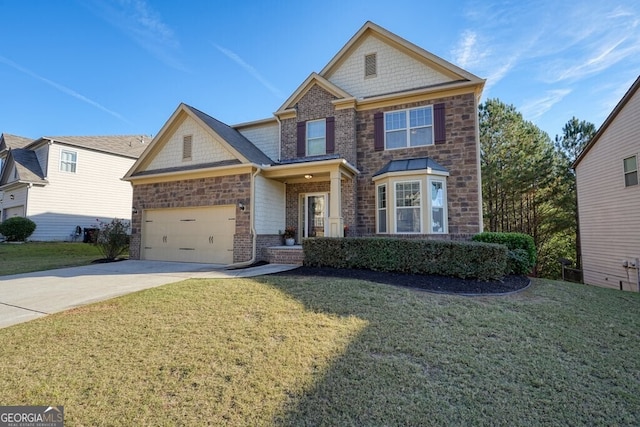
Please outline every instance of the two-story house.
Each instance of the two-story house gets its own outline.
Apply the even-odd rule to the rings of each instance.
[[[99,221],[108,221],[114,218],[131,220],[132,186],[121,178],[140,155],[151,138],[147,136],[93,136],[43,137],[35,140],[2,133],[0,141],[0,221],[15,216],[27,217],[36,223],[36,230],[29,240],[40,241],[66,241],[79,239],[83,229],[99,227]]]
[[[266,248],[281,244],[280,232],[287,226],[296,228],[298,242],[307,237],[328,236],[336,237],[372,235],[464,239],[482,230],[481,193],[477,107],[485,81],[370,22],[366,23],[318,74],[313,72],[270,118],[231,127],[190,106],[181,104],[124,178],[133,184],[133,205],[131,258],[231,264],[265,259]]]

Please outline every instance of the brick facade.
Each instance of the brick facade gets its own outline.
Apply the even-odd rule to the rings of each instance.
[[[249,174],[241,174],[241,175],[183,180],[148,184],[133,185],[133,204],[139,212],[132,217],[130,259],[140,259],[141,253],[141,229],[142,214],[144,209],[200,207],[224,205],[236,205],[236,211],[233,262],[239,262],[251,260],[253,245],[250,224],[250,184],[251,180]],[[241,211],[237,206],[240,201],[245,205],[245,210]]]

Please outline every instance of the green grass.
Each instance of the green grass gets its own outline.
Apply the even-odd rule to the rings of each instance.
[[[640,294],[537,279],[529,290],[512,296],[472,298],[432,294],[362,281],[327,278],[299,279],[267,276],[255,279],[187,280],[58,314],[1,330],[0,401],[4,405],[30,404],[63,405],[68,426],[136,425],[325,426],[440,425],[640,425],[640,319]]]
[[[73,266],[86,265],[97,259],[103,258],[97,247],[91,244],[59,242],[52,243],[36,242],[22,243],[24,244],[4,243],[0,243],[0,276],[14,274],[45,270]]]

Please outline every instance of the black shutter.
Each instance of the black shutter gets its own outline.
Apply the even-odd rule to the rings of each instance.
[[[384,150],[384,112],[379,112],[374,114],[374,151],[380,151]]]
[[[445,103],[434,104],[433,110],[434,112],[434,144],[441,144],[446,142],[445,116]]]
[[[335,152],[335,117],[326,117],[326,153],[331,154]]]
[[[297,157],[305,157],[306,151],[306,122],[297,122]]]

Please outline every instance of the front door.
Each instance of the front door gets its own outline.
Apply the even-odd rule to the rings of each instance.
[[[328,196],[325,192],[321,194],[308,194],[304,196],[304,222],[303,226],[304,230],[304,237],[323,237],[327,235],[328,215]]]

